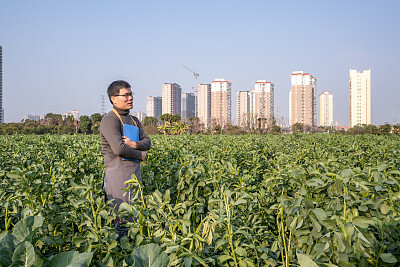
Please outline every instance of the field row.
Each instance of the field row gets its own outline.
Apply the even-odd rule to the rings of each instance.
[[[400,138],[396,136],[373,136],[307,135],[295,134],[288,136],[263,136],[257,135],[235,136],[152,136],[152,148],[142,166],[143,184],[136,183],[135,177],[128,183],[136,189],[129,202],[120,206],[124,216],[135,218],[134,223],[128,223],[129,235],[122,239],[120,244],[116,242],[117,235],[112,222],[115,216],[105,199],[102,186],[103,166],[99,137],[82,135],[72,136],[0,136],[0,255],[7,255],[8,261],[0,261],[0,266],[6,266],[28,255],[37,266],[68,257],[83,265],[104,266],[141,266],[137,257],[150,253],[159,260],[172,266],[294,266],[395,266],[400,260],[400,230],[399,226]]]

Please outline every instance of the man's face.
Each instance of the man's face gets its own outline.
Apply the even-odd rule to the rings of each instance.
[[[112,103],[117,107],[122,110],[128,110],[133,108],[133,98],[132,93],[130,88],[121,88],[118,95],[114,96],[111,97]]]

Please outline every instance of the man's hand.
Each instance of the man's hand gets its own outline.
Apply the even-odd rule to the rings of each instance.
[[[129,138],[125,136],[122,136],[123,142],[127,145],[132,148],[137,149],[137,143],[134,141],[133,141]]]
[[[143,162],[146,158],[146,151],[141,151],[142,155],[142,160]]]

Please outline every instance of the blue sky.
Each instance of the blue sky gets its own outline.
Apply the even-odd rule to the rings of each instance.
[[[377,125],[385,123],[400,123],[400,84],[397,80],[400,72],[400,17],[397,13],[400,8],[400,1],[237,1],[233,0],[197,1],[112,1],[86,0],[52,1],[0,0],[0,43],[3,47],[3,102],[6,122],[20,121],[26,114],[60,113],[76,109],[82,114],[88,115],[101,111],[100,95],[106,95],[106,88],[113,80],[124,79],[131,83],[135,93],[134,110],[146,112],[146,97],[150,95],[161,95],[161,83],[166,82],[176,82],[187,92],[194,92],[194,75],[181,66],[184,65],[199,72],[198,82],[208,83],[217,78],[232,79],[233,115],[236,110],[235,91],[252,89],[257,80],[263,79],[275,83],[275,113],[288,120],[288,96],[291,72],[301,70],[311,73],[317,80],[317,95],[328,89],[334,94],[334,120],[343,125],[349,125],[349,69],[371,69],[372,93],[372,123]],[[106,109],[112,107],[106,102]]]

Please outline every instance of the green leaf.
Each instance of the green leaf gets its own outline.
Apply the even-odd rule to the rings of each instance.
[[[36,259],[36,255],[34,251],[34,248],[32,244],[26,241],[18,245],[13,254],[12,259],[13,265],[16,265],[28,267],[33,265]]]
[[[12,233],[18,240],[22,242],[25,241],[31,241],[33,236],[36,232],[38,228],[42,226],[44,221],[44,218],[40,216],[28,216],[22,220],[17,223],[14,228]]]
[[[74,267],[89,266],[92,260],[93,254],[92,252],[80,253],[76,251],[66,251],[68,252],[63,252],[52,257],[49,262],[44,265],[46,267]]]
[[[386,201],[380,206],[381,213],[382,212],[385,216],[390,210],[390,205],[389,207]]]
[[[131,254],[127,257],[130,257],[134,262],[136,267],[166,267],[168,264],[169,260],[169,256],[163,251],[161,247],[156,244],[152,243],[151,244],[143,245],[133,250]]]
[[[314,208],[314,204],[313,204],[312,200],[308,199],[305,199],[305,205],[306,209],[310,209]]]
[[[240,256],[243,257],[247,257],[247,252],[242,247],[238,247],[235,249],[235,253]]]
[[[247,201],[245,199],[241,198],[239,198],[233,205],[235,206],[241,204],[246,204]]]
[[[10,266],[12,263],[12,257],[15,250],[15,249],[20,242],[14,235],[8,234],[2,238],[0,242],[0,266]]]
[[[299,263],[301,267],[318,267],[318,265],[314,262],[310,256],[302,253],[296,252],[296,253],[298,260]]]
[[[320,208],[315,208],[313,211],[317,218],[319,222],[321,222],[327,218],[327,216],[324,210]]]
[[[163,197],[164,202],[166,203],[170,203],[170,191],[171,190],[167,189],[164,194]]]
[[[128,213],[133,213],[133,207],[129,204],[126,202],[124,202],[120,204],[119,208],[119,212],[126,211],[130,212]]]
[[[310,216],[310,218],[313,224],[314,228],[314,229],[316,232],[320,232],[322,228],[321,226],[316,219],[312,216]]]
[[[165,253],[170,254],[177,251],[179,247],[179,245],[174,245],[176,246],[170,246],[166,248]]]
[[[184,266],[187,267],[191,267],[193,258],[191,257],[188,258],[187,256],[185,259],[184,257]]]
[[[359,238],[364,241],[368,243],[369,244],[371,244],[360,231],[358,234],[358,236]]]
[[[232,257],[228,255],[222,255],[218,257],[218,261],[220,261],[222,263],[230,259],[232,259]]]
[[[341,172],[340,176],[344,178],[348,178],[352,177],[353,173],[354,172],[350,169],[345,169]]]
[[[387,167],[388,165],[384,163],[382,164],[380,164],[377,168],[379,172],[380,172],[384,171]]]
[[[363,216],[357,216],[353,218],[353,224],[357,226],[357,227],[364,228],[368,228],[369,225],[373,225],[376,223],[373,220]]]
[[[389,263],[396,263],[397,261],[396,257],[394,256],[390,253],[384,253],[380,254],[380,257],[384,262]]]

